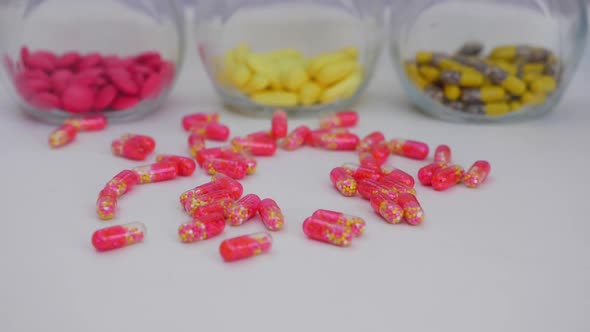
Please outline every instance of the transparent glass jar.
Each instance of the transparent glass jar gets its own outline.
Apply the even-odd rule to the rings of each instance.
[[[0,49],[2,62],[0,73],[7,88],[22,109],[37,118],[50,122],[57,123],[75,115],[104,114],[112,120],[134,119],[157,109],[167,97],[183,62],[185,43],[185,23],[181,4],[173,0],[37,0],[33,1],[0,1]]]
[[[456,121],[505,121],[545,114],[555,108],[575,73],[585,47],[587,30],[587,15],[585,2],[581,0],[417,0],[408,1],[393,0],[391,9],[390,44],[394,64],[403,86],[410,98],[420,110],[439,118]]]
[[[195,5],[195,21],[197,42],[200,56],[214,87],[224,104],[237,111],[253,114],[269,114],[279,106],[290,113],[315,114],[319,111],[344,109],[353,105],[369,84],[381,49],[385,2],[380,0],[198,0]]]

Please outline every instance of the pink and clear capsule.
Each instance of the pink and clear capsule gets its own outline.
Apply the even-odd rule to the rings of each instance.
[[[178,176],[190,176],[194,173],[196,169],[196,165],[195,161],[189,158],[180,156],[170,155],[159,155],[155,158],[158,163],[163,162],[171,162],[176,164],[178,169]]]
[[[191,243],[206,240],[217,236],[221,234],[225,228],[225,221],[222,214],[211,214],[199,218],[191,222],[180,225],[178,231],[179,238],[184,243]]]
[[[245,222],[251,219],[255,216],[258,211],[261,200],[258,195],[252,194],[248,194],[239,200],[233,203],[227,210],[226,216],[226,220],[233,226],[240,226]]]
[[[101,220],[110,220],[114,218],[116,213],[118,198],[118,194],[113,190],[108,188],[104,188],[100,193],[96,203],[96,207],[98,216]]]
[[[217,158],[226,159],[228,158],[222,158],[223,150],[224,152],[225,148],[217,147],[213,147],[215,148],[205,148],[201,149],[196,153],[196,157],[195,157],[198,164],[202,167],[205,160],[208,159],[219,159]]]
[[[382,167],[381,170],[382,173],[384,178],[391,179],[398,181],[409,187],[413,188],[415,185],[415,181],[414,177],[400,169],[399,169],[392,167]]]
[[[403,209],[398,203],[388,198],[381,194],[377,194],[372,197],[370,201],[372,207],[374,211],[380,215],[387,223],[394,224],[399,224],[402,220],[404,214]]]
[[[336,135],[341,134],[346,134],[351,132],[345,128],[334,128],[332,129],[319,129],[310,131],[309,135],[307,136],[306,143],[308,145],[315,147],[319,146],[320,142]]]
[[[105,129],[107,125],[107,120],[106,116],[102,115],[98,115],[96,116],[92,116],[80,118],[75,118],[67,119],[63,124],[68,124],[74,126],[76,130],[81,132],[94,131],[100,131]]]
[[[376,159],[370,151],[360,151],[359,154],[359,160],[360,164],[364,167],[373,169],[377,169],[384,163]]]
[[[113,154],[127,159],[141,161],[146,159],[148,155],[154,151],[156,144],[154,139],[148,136],[130,134],[126,134],[119,139],[112,142],[111,146]]]
[[[374,180],[370,179],[363,179],[358,184],[358,192],[364,199],[369,200],[374,196],[378,194],[381,194],[393,201],[395,201],[398,199],[399,193],[396,191]]]
[[[422,185],[426,186],[430,186],[432,183],[432,179],[435,173],[436,173],[441,170],[444,166],[444,165],[437,163],[433,163],[428,165],[421,168],[418,172],[418,179]]]
[[[237,160],[217,159],[207,159],[203,164],[203,169],[205,169],[209,175],[214,175],[220,173],[224,174],[234,179],[238,180],[242,179],[247,175],[248,169],[248,165],[245,161],[241,160]]]
[[[106,185],[105,188],[115,192],[117,195],[119,197],[125,194],[131,190],[140,180],[138,175],[134,171],[130,170],[123,170],[112,178]]]
[[[133,169],[134,172],[138,175],[140,180],[138,184],[146,184],[167,181],[175,179],[178,175],[177,164],[172,162],[161,162],[155,164],[140,166]]]
[[[190,131],[192,127],[198,126],[202,124],[207,123],[219,122],[219,114],[215,113],[197,113],[193,114],[190,114],[183,117],[182,122],[183,127],[186,131]]]
[[[286,112],[283,110],[276,110],[273,115],[271,125],[271,136],[275,139],[280,139],[286,137],[288,132],[288,118]]]
[[[281,148],[285,150],[292,151],[296,150],[303,146],[311,132],[310,128],[306,126],[299,126],[288,135],[280,144]]]
[[[333,223],[340,224],[351,228],[352,234],[357,237],[361,236],[365,232],[366,226],[365,220],[359,217],[345,214],[339,212],[321,209],[316,211],[312,215],[312,217],[323,220]]]
[[[258,140],[251,138],[245,138],[237,137],[232,140],[232,145],[236,151],[243,151],[255,156],[272,156],[276,153],[277,147],[277,143],[272,140]]]
[[[463,167],[456,165],[452,165],[443,168],[434,174],[431,185],[435,190],[439,191],[443,191],[448,189],[458,184],[463,180],[464,172]]]
[[[206,148],[206,146],[205,139],[201,136],[197,134],[191,134],[188,139],[188,144],[190,153],[192,157],[196,158],[199,151],[200,151]]]
[[[491,171],[491,166],[489,162],[484,160],[480,160],[475,162],[463,177],[463,182],[467,187],[472,188],[477,188],[483,183],[484,183]]]
[[[272,247],[272,236],[265,232],[246,235],[224,240],[219,247],[219,251],[224,261],[229,262],[250,258],[270,251]]]
[[[391,153],[389,146],[386,142],[382,142],[374,145],[373,146],[370,150],[370,152],[379,163],[382,164],[386,162],[389,157]]]
[[[264,199],[260,201],[258,211],[261,217],[263,223],[266,228],[271,231],[277,231],[281,230],[284,226],[284,217],[281,210],[275,201],[271,199]]]
[[[425,215],[423,210],[420,204],[415,196],[411,194],[406,194],[399,195],[398,204],[403,208],[404,214],[404,218],[408,224],[413,225],[418,225],[422,223],[425,219]]]
[[[446,145],[438,145],[436,149],[434,155],[434,161],[435,163],[444,164],[450,164],[452,161],[452,153],[450,147]]]
[[[206,139],[218,141],[228,141],[230,134],[230,129],[225,125],[215,122],[210,122],[212,123],[207,123],[195,126],[191,128],[191,132],[198,135],[202,136]]]
[[[341,133],[339,134],[326,134],[322,135],[319,141],[317,146],[328,150],[345,151],[355,151],[359,143],[359,137],[352,133]]]
[[[186,202],[197,196],[208,194],[216,191],[223,190],[227,190],[234,201],[240,198],[243,192],[243,186],[239,182],[224,175],[219,174],[214,177],[212,181],[196,187],[181,194],[179,200],[182,206],[185,206]]]
[[[402,182],[392,177],[382,177],[378,182],[383,186],[399,194],[404,193],[409,193],[415,195],[416,195],[416,191],[414,187],[409,186]]]
[[[196,196],[191,198],[186,201],[184,207],[186,212],[190,215],[194,215],[195,211],[200,207],[205,206],[214,202],[228,199],[232,199],[231,193],[225,189],[214,191],[209,193]]]
[[[409,158],[419,160],[424,160],[428,157],[429,151],[429,146],[425,143],[416,141],[400,139],[393,139],[390,143],[390,148],[393,154],[400,155]]]
[[[74,141],[77,135],[77,130],[73,125],[69,124],[64,124],[51,133],[49,137],[48,143],[51,148],[59,148],[69,144]]]
[[[303,224],[303,231],[305,235],[314,240],[339,246],[344,247],[350,246],[352,244],[353,236],[352,229],[348,226],[312,217],[308,217]]]
[[[258,132],[252,133],[247,135],[246,137],[254,140],[273,141],[275,141],[275,137],[274,139],[272,135],[271,137],[271,133],[267,131],[260,131]]]
[[[156,142],[152,137],[144,135],[132,134],[125,134],[121,136],[121,140],[124,141],[129,141],[133,142],[138,145],[148,153],[150,153],[154,151],[156,146]]]
[[[342,166],[350,174],[354,177],[357,182],[366,179],[371,179],[376,181],[380,179],[382,175],[378,167],[371,167],[360,165],[347,163]]]
[[[383,133],[378,131],[375,131],[364,137],[360,142],[358,148],[359,151],[368,151],[375,145],[381,143],[385,141],[385,137]]]
[[[220,157],[222,159],[235,160],[239,160],[247,165],[247,169],[246,174],[251,175],[255,173],[257,169],[258,164],[255,158],[248,157],[245,153],[241,152],[236,152],[230,149],[224,149]]]
[[[197,219],[211,214],[217,214],[215,213],[221,214],[225,216],[229,207],[234,203],[233,199],[229,198],[221,198],[223,199],[216,200],[208,204],[201,206],[197,207],[192,214],[193,219]]]
[[[146,234],[146,226],[142,223],[130,223],[130,224],[114,226],[98,230],[93,235],[91,241],[96,250],[100,252],[123,248],[143,241]]]
[[[222,189],[230,191],[230,195],[233,200],[238,200],[242,197],[243,191],[243,187],[240,182],[227,176],[223,174],[218,174],[212,177],[212,182],[219,183],[222,187]]]
[[[335,188],[345,197],[351,197],[356,195],[357,189],[357,183],[353,176],[348,173],[343,167],[335,167],[330,173],[330,179]]]
[[[352,127],[358,125],[359,117],[357,113],[353,111],[341,111],[334,113],[325,115],[320,118],[320,127],[325,129],[332,128],[341,128]]]

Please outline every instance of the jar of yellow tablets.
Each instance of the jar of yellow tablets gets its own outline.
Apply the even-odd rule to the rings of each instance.
[[[195,22],[197,43],[200,56],[216,90],[226,105],[241,112],[269,114],[278,107],[292,113],[313,113],[326,110],[339,110],[352,106],[368,85],[381,49],[381,36],[385,6],[383,0],[299,0],[295,1],[279,0],[198,0],[195,5]]]
[[[587,30],[587,16],[585,0],[416,0],[408,1],[394,0],[392,4],[391,31],[391,50],[395,66],[405,89],[410,98],[422,111],[440,118],[451,120],[482,121],[502,121],[545,114],[555,108],[566,90],[576,70],[585,46]]]

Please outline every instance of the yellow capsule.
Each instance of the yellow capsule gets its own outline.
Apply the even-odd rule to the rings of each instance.
[[[293,91],[298,91],[302,85],[309,81],[309,78],[305,69],[301,67],[293,67],[293,68],[282,73],[281,81],[283,86],[288,90]]]
[[[445,85],[444,88],[444,94],[446,98],[447,99],[451,101],[455,101],[459,99],[461,96],[462,91],[461,90],[459,86],[455,85]]]
[[[508,45],[510,46],[504,46],[494,48],[489,56],[493,59],[499,59],[503,60],[512,61],[516,56],[516,47],[513,45]]]
[[[246,85],[251,78],[252,74],[250,70],[246,65],[241,64],[236,66],[231,76],[231,80],[234,85],[239,88],[241,88]]]
[[[501,102],[503,103],[490,103],[485,105],[485,114],[489,116],[501,116],[506,114],[510,111],[510,107],[507,103]]]
[[[441,70],[452,70],[461,71],[465,70],[466,67],[456,61],[446,58],[444,58],[439,61],[438,66]]]
[[[440,77],[440,70],[435,67],[431,66],[422,66],[418,69],[421,75],[427,82],[431,83],[437,81]]]
[[[319,85],[315,83],[310,81],[302,85],[299,91],[299,95],[300,103],[304,106],[310,106],[316,104],[319,100],[322,93],[322,89]]]
[[[271,61],[269,60],[267,56],[258,54],[249,54],[246,59],[246,63],[249,69],[255,73],[259,75],[264,76],[269,81],[269,85],[274,89],[283,89],[280,81],[279,72],[276,65]]]
[[[460,85],[462,87],[478,87],[482,86],[484,81],[484,75],[478,72],[465,72],[449,70],[446,70],[441,73],[441,81],[446,84],[456,85]]]
[[[347,55],[354,59],[358,59],[359,51],[357,47],[347,47],[337,51]]]
[[[297,94],[293,93],[277,91],[267,91],[254,94],[251,97],[254,101],[260,104],[272,106],[283,107],[296,106],[298,103],[298,98]]]
[[[512,75],[516,75],[518,72],[518,67],[513,64],[503,60],[496,60],[498,61],[494,61],[495,66],[496,66],[507,72],[508,74]]]
[[[433,53],[431,52],[421,51],[416,53],[416,59],[415,59],[417,64],[422,65],[431,64],[433,59]]]
[[[530,74],[542,74],[545,70],[545,64],[541,63],[527,63],[522,66],[522,71],[523,75]]]
[[[533,94],[547,94],[552,92],[556,89],[557,85],[557,84],[555,80],[552,76],[542,76],[534,80],[531,84],[531,90]]]
[[[418,68],[415,63],[413,63],[407,62],[405,66],[406,72],[408,76],[408,79],[421,89],[424,89],[429,83],[420,76]]]
[[[545,101],[545,95],[541,94],[535,94],[528,92],[527,92],[521,97],[521,101],[523,105],[531,105],[535,106],[543,104]]]
[[[529,74],[524,74],[522,79],[526,84],[530,85],[534,81],[541,77],[543,75],[536,73],[527,73]]]
[[[330,64],[338,62],[345,60],[349,60],[352,58],[349,54],[342,52],[337,52],[333,53],[328,53],[317,56],[311,59],[307,69],[309,76],[315,78],[320,72],[323,68]]]
[[[346,78],[353,72],[358,69],[358,65],[356,61],[348,60],[346,61],[333,62],[327,65],[322,68],[315,78],[316,83],[326,87],[336,83]]]
[[[512,112],[516,111],[522,108],[524,106],[518,101],[512,101],[509,103],[510,111]]]
[[[504,101],[506,97],[506,92],[502,87],[496,86],[484,86],[478,89],[466,89],[462,91],[462,101],[466,103],[477,103],[481,102],[488,103],[494,103]]]
[[[284,48],[286,49],[281,49],[275,50],[269,53],[269,58],[270,58],[275,61],[278,61],[284,59],[299,59],[303,58],[303,56],[299,50],[291,48]]]
[[[282,58],[284,59],[277,60],[275,63],[276,66],[279,67],[281,71],[289,70],[296,67],[306,68],[307,66],[307,60],[303,58]]]
[[[270,84],[270,82],[268,78],[260,74],[255,74],[242,89],[246,94],[252,94],[261,91],[265,90]]]
[[[522,96],[526,91],[526,84],[521,80],[514,76],[507,76],[505,80],[499,84],[507,91],[512,95],[517,96]]]
[[[346,79],[323,91],[320,98],[320,102],[324,104],[330,103],[340,99],[343,99],[351,97],[355,94],[362,82],[362,74],[359,72],[355,72]]]
[[[251,53],[251,49],[248,43],[241,43],[234,51],[234,59],[238,64],[245,63],[249,54]]]

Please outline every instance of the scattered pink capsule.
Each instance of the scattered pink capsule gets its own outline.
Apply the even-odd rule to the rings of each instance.
[[[226,215],[226,220],[233,226],[240,226],[245,222],[251,219],[255,216],[258,211],[261,200],[258,195],[252,194],[248,194],[239,200],[233,203],[228,209]]]
[[[386,142],[381,142],[381,143],[374,144],[370,150],[370,152],[379,163],[382,164],[386,162],[389,157],[391,153],[389,146]]]
[[[381,194],[377,194],[372,197],[370,201],[372,207],[374,211],[380,215],[387,223],[394,224],[399,224],[404,216],[403,209],[399,204]]]
[[[399,196],[398,203],[403,209],[404,213],[404,218],[408,224],[413,225],[417,225],[422,223],[425,219],[425,215],[423,210],[420,204],[415,196],[411,194],[406,193]]]
[[[224,174],[234,179],[239,180],[244,178],[247,174],[248,169],[248,165],[245,161],[241,160],[234,160],[211,158],[213,159],[206,159],[203,163],[203,169],[206,170],[209,175],[214,175],[220,173]]]
[[[95,116],[91,116],[82,118],[74,118],[68,119],[63,123],[69,124],[75,127],[77,131],[97,131],[104,130],[107,125],[107,118],[103,115],[99,115]]]
[[[398,181],[409,187],[413,188],[415,185],[415,181],[414,177],[400,169],[391,167],[382,167],[381,170],[382,173],[384,178],[391,179]]]
[[[472,188],[477,188],[483,183],[484,183],[491,171],[491,166],[489,162],[484,160],[479,160],[474,163],[468,171],[463,178],[463,182],[467,187]]]
[[[353,176],[348,173],[343,167],[335,167],[330,173],[330,179],[335,188],[345,197],[351,197],[356,195],[357,189],[357,183]]]
[[[294,130],[282,141],[280,145],[284,150],[293,151],[298,149],[304,145],[307,139],[311,132],[310,128],[306,126],[299,126]]]
[[[222,149],[220,157],[221,159],[236,160],[240,161],[247,165],[247,169],[246,174],[251,175],[255,173],[258,165],[257,160],[248,156],[242,151],[238,152],[234,151],[234,149]]]
[[[115,192],[118,197],[122,196],[131,190],[140,180],[138,175],[134,171],[128,170],[123,170],[112,178],[106,185],[105,188]]]
[[[195,196],[187,200],[184,207],[186,212],[190,215],[194,215],[195,211],[200,207],[202,207],[217,201],[222,201],[227,199],[231,199],[231,195],[229,191],[224,189],[220,189],[215,191],[200,195]]]
[[[230,198],[221,198],[223,199],[216,200],[208,204],[201,206],[197,207],[192,214],[192,218],[196,219],[213,214],[217,213],[226,216],[228,208],[232,205],[234,201]]]
[[[250,138],[245,138],[237,137],[232,140],[232,144],[235,149],[239,151],[243,151],[255,156],[272,156],[276,153],[277,145],[275,141],[265,140],[257,140]]]
[[[347,170],[347,172],[353,176],[357,182],[358,182],[364,179],[371,179],[376,181],[380,179],[382,175],[378,167],[373,167],[354,164],[344,164],[342,167]]]
[[[143,241],[146,234],[146,228],[144,224],[140,223],[132,223],[130,224],[114,226],[98,230],[92,235],[92,243],[96,250],[100,252],[117,249],[129,246]]]
[[[183,117],[182,122],[183,127],[186,131],[190,131],[192,127],[203,125],[201,124],[206,123],[219,122],[219,118],[220,118],[218,113],[193,113],[195,114],[190,114]]]
[[[395,178],[387,176],[388,177],[382,177],[378,182],[383,186],[399,194],[404,193],[409,193],[415,195],[416,195],[416,190],[412,187],[407,185],[403,182],[398,180]]]
[[[201,217],[188,223],[183,224],[179,226],[178,233],[180,240],[184,243],[191,243],[206,240],[212,238],[221,234],[225,228],[225,221],[222,214],[210,214],[210,215]]]
[[[322,135],[322,136],[318,143],[319,147],[329,150],[348,151],[355,151],[359,143],[359,139],[358,136],[352,133],[342,133],[340,134],[334,134]]]
[[[399,195],[398,192],[374,180],[370,179],[363,179],[358,184],[358,191],[361,196],[365,199],[370,200],[374,196],[378,194],[385,195],[389,199],[393,201],[397,200]]]
[[[203,164],[206,159],[214,159],[219,158],[226,159],[228,158],[222,158],[222,156],[224,148],[218,147],[216,147],[212,148],[203,148],[197,151],[195,159],[200,166],[203,166]]]
[[[353,236],[351,227],[337,223],[332,223],[332,222],[312,217],[308,217],[303,224],[303,231],[305,235],[314,240],[339,246],[344,247],[350,246],[352,244]]]
[[[432,180],[432,186],[435,190],[439,191],[443,191],[448,189],[458,184],[463,180],[464,172],[463,167],[456,165],[452,165],[443,168],[434,174]]]
[[[269,230],[273,231],[277,231],[281,230],[284,226],[284,217],[281,210],[275,201],[271,199],[264,199],[260,201],[258,211],[261,217],[263,223],[265,227]]]
[[[271,235],[265,232],[246,235],[225,240],[221,244],[219,248],[220,253],[225,262],[230,262],[250,258],[270,251],[272,247],[272,239]]]
[[[221,190],[225,190],[229,193],[231,198],[235,200],[239,199],[243,192],[243,188],[241,184],[237,181],[226,176],[222,176],[216,175],[213,181],[204,184],[196,187],[181,194],[179,199],[182,206],[185,206],[186,202],[190,200],[195,197],[211,193],[217,191]]]
[[[392,153],[403,156],[409,158],[419,160],[424,160],[428,157],[429,151],[429,146],[425,143],[416,141],[400,139],[394,139],[390,142],[390,146]]]
[[[373,169],[377,169],[384,163],[376,159],[372,153],[368,151],[360,151],[359,154],[359,160],[360,164],[364,167]]]
[[[196,162],[189,158],[180,156],[170,155],[158,155],[156,158],[156,162],[160,163],[161,162],[171,162],[176,164],[178,169],[178,176],[191,176],[195,172],[196,168]]]
[[[428,165],[421,168],[418,172],[418,178],[421,184],[425,186],[430,186],[432,183],[432,179],[435,173],[436,173],[442,169],[445,166],[438,163],[433,163]]]
[[[434,161],[435,163],[444,164],[450,164],[452,161],[452,153],[450,147],[446,145],[438,145],[436,149],[434,155]]]
[[[278,110],[273,114],[272,121],[271,132],[271,136],[275,139],[280,139],[286,137],[288,132],[288,118],[286,112],[283,110]]]
[[[105,188],[100,192],[96,203],[97,213],[101,220],[110,220],[114,218],[116,213],[118,197],[116,192],[109,188]]]
[[[343,128],[356,126],[358,122],[359,118],[358,114],[353,111],[342,111],[326,115],[320,118],[320,128]]]
[[[240,182],[225,175],[220,173],[212,177],[212,182],[218,183],[224,189],[229,191],[231,196],[233,200],[237,200],[242,197],[243,191],[243,187]]]
[[[321,141],[339,134],[343,134],[350,133],[348,129],[344,128],[334,128],[332,129],[319,129],[310,131],[309,135],[307,136],[306,143],[311,146],[315,147],[319,146]]]
[[[178,174],[177,164],[173,162],[162,162],[153,164],[137,167],[132,170],[138,175],[140,180],[138,184],[147,184],[152,183],[172,180],[176,178]]]
[[[378,131],[371,133],[365,137],[361,140],[358,149],[360,151],[367,151],[371,149],[374,145],[381,143],[385,141],[385,137],[383,133]]]
[[[357,237],[362,235],[365,231],[366,227],[366,223],[365,220],[359,217],[350,215],[344,214],[340,212],[333,211],[320,209],[313,213],[312,217],[323,220],[333,223],[340,224],[351,228],[352,234]]]
[[[225,125],[215,122],[205,123],[198,125],[194,126],[190,129],[192,133],[199,135],[205,138],[210,140],[221,141],[227,141],[230,135],[230,129]]]
[[[252,133],[247,135],[246,137],[249,139],[257,140],[258,141],[262,140],[263,141],[275,141],[275,137],[274,139],[270,132],[266,131],[257,131],[259,132]]]
[[[122,157],[127,159],[140,161],[146,159],[148,155],[154,151],[156,143],[151,137],[147,136],[131,134],[126,134],[119,139],[112,142],[111,149],[114,155]]]
[[[59,148],[64,146],[74,141],[77,135],[77,131],[75,127],[69,124],[64,124],[50,134],[48,142],[51,148]]]
[[[201,136],[196,134],[191,134],[188,139],[189,150],[191,155],[192,156],[196,158],[198,152],[206,147],[205,139]]]

